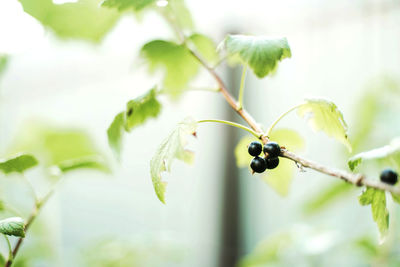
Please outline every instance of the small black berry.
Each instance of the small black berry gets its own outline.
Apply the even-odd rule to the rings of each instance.
[[[257,173],[261,173],[265,171],[267,167],[267,166],[266,162],[264,158],[260,157],[256,156],[258,157],[253,158],[253,160],[251,162],[250,166],[253,171]]]
[[[385,183],[392,185],[396,184],[398,180],[398,174],[394,171],[391,169],[386,169],[382,171],[380,175],[380,180]]]
[[[264,145],[263,152],[269,155],[267,156],[272,158],[277,157],[280,155],[280,147],[278,143],[274,142],[268,142],[268,143]]]
[[[250,145],[248,147],[248,153],[252,156],[256,156],[260,155],[260,154],[262,150],[262,144],[259,142],[253,141],[255,142],[250,143]]]
[[[279,164],[279,158],[277,157],[267,157],[269,158],[265,159],[267,168],[269,169],[273,169],[277,167]]]

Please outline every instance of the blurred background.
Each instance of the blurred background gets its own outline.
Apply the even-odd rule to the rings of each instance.
[[[191,167],[175,160],[171,173],[163,176],[168,182],[165,206],[157,199],[150,178],[149,163],[158,145],[180,120],[190,115],[197,119],[218,118],[244,123],[228,106],[220,95],[211,92],[189,91],[178,101],[162,98],[163,108],[161,116],[136,129],[126,136],[120,163],[116,160],[108,146],[106,131],[115,116],[129,100],[139,96],[158,83],[159,77],[149,75],[137,53],[144,43],[156,38],[169,39],[174,34],[157,14],[149,12],[139,17],[125,12],[101,41],[96,43],[74,38],[61,38],[24,11],[17,0],[1,0],[0,5],[0,53],[8,56],[0,77],[0,148],[2,156],[6,156],[39,125],[61,129],[78,129],[88,135],[93,144],[109,162],[111,174],[87,170],[71,172],[41,213],[27,237],[19,255],[19,266],[236,266],[384,266],[400,266],[399,233],[397,229],[399,211],[388,197],[391,225],[390,233],[384,243],[379,238],[369,207],[359,206],[357,198],[361,190],[314,171],[296,171],[288,195],[283,198],[257,175],[251,175],[248,169],[237,169],[233,150],[243,134],[236,129],[214,124],[200,125],[197,139],[190,139],[190,148],[196,152],[195,162]],[[275,75],[261,80],[249,72],[246,80],[245,107],[265,127],[284,111],[308,97],[325,97],[337,104],[346,119],[355,153],[387,144],[400,133],[400,78],[400,2],[396,0],[330,1],[299,0],[295,1],[202,1],[186,0],[199,32],[209,35],[217,44],[229,33],[281,36],[288,38],[293,58],[282,61]],[[290,114],[279,126],[298,130],[305,140],[307,148],[300,154],[331,166],[346,169],[350,155],[341,144],[321,133],[314,133],[294,114]],[[30,212],[32,200],[23,184],[14,176],[1,177],[1,196],[18,208],[25,217]],[[230,68],[223,64],[217,69],[235,95],[239,87],[241,68]],[[48,185],[41,169],[25,173],[40,193]],[[208,73],[201,72],[194,83],[202,87],[216,87]],[[371,177],[378,177],[381,166],[372,165],[365,167]],[[6,252],[6,243],[0,248]],[[58,5],[67,1],[57,0]]]

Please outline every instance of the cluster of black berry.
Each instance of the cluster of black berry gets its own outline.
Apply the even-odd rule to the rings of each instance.
[[[385,183],[392,185],[395,185],[397,183],[398,179],[398,174],[394,171],[391,169],[386,169],[382,171],[380,175],[380,180]]]
[[[252,170],[257,173],[261,173],[268,169],[272,169],[276,168],[279,164],[279,157],[281,149],[278,143],[274,142],[269,142],[262,147],[262,144],[259,142],[252,142],[248,147],[248,151],[250,155],[254,157],[250,164]],[[263,150],[265,157],[260,157],[260,155]]]

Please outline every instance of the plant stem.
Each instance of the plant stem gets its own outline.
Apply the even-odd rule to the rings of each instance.
[[[11,246],[10,242],[8,238],[4,233],[3,235],[6,241],[8,247],[9,253],[8,258],[11,259],[13,258],[13,255]]]
[[[341,170],[339,170],[325,166],[316,162],[306,159],[291,152],[286,149],[281,149],[281,156],[291,160],[303,167],[310,168],[319,172],[344,180],[357,186],[365,186],[387,191],[395,194],[400,195],[400,187],[386,184],[376,180],[367,179],[363,174],[357,173],[351,173]],[[216,81],[220,89],[220,91],[226,101],[247,123],[254,131],[259,139],[265,144],[269,141],[268,137],[263,131],[256,121],[243,107],[239,109],[240,105],[234,97],[230,94],[221,78],[212,67],[211,68],[205,60],[195,51],[186,46],[189,51],[210,74]],[[183,44],[185,44],[185,35],[178,25],[171,23],[178,35],[181,36],[183,40]],[[272,129],[278,121],[276,121],[270,128]],[[292,108],[294,111],[298,106]],[[279,117],[283,117],[287,114],[284,114]],[[293,110],[289,110],[287,113]]]
[[[292,111],[298,108],[304,104],[300,104],[295,106],[294,106],[279,116],[270,126],[266,132],[266,135],[269,136],[270,136],[270,135],[272,131],[272,130],[281,119],[287,115]]]
[[[37,201],[34,206],[33,210],[27,220],[25,226],[25,232],[27,232],[29,228],[36,218],[41,210],[44,204],[46,204],[49,199],[53,194],[54,193],[56,188],[59,184],[61,180],[60,178],[46,194],[42,199]],[[12,250],[12,252],[7,261],[5,265],[5,267],[10,267],[12,264],[23,242],[24,238],[20,237],[19,237],[17,241],[17,242]]]
[[[247,65],[246,63],[243,67],[241,79],[239,93],[239,99],[238,97],[239,102],[238,109],[242,109],[243,107],[243,103],[244,87],[246,77]]]
[[[245,126],[234,122],[222,120],[213,119],[209,119],[207,120],[203,120],[197,121],[198,123],[211,122],[221,123],[224,124],[239,128],[248,132],[255,136],[256,138],[260,138],[261,136],[260,134]]]

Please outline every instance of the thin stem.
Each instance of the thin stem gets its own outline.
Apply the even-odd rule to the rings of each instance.
[[[303,105],[304,104],[299,104],[295,106],[294,106],[279,116],[270,126],[266,132],[266,135],[269,136],[270,136],[270,135],[272,131],[272,130],[280,120],[294,110]]]
[[[246,63],[243,67],[241,79],[239,93],[239,99],[238,97],[239,103],[238,108],[239,110],[243,108],[243,103],[244,87],[246,77],[247,65]]]
[[[234,122],[222,120],[213,119],[210,119],[206,120],[202,120],[198,121],[198,123],[211,122],[221,123],[224,124],[239,128],[248,132],[255,136],[255,137],[260,138],[261,136],[260,134],[245,126]]]
[[[13,256],[11,245],[9,240],[7,236],[3,234],[4,237],[6,241],[8,247],[9,253],[8,258],[12,260]]]
[[[28,218],[26,223],[25,226],[25,232],[27,232],[29,228],[36,218],[40,212],[42,208],[53,194],[55,191],[58,185],[61,183],[62,179],[60,178],[51,188],[45,195],[43,198],[38,200],[35,204],[32,212]],[[12,264],[23,242],[24,238],[20,237],[12,250],[12,253],[8,259],[5,265],[5,267],[10,267]]]
[[[21,176],[23,180],[27,185],[36,204],[37,202],[38,204],[39,199],[38,198],[35,190],[32,184],[27,178],[24,174],[21,174]]]

